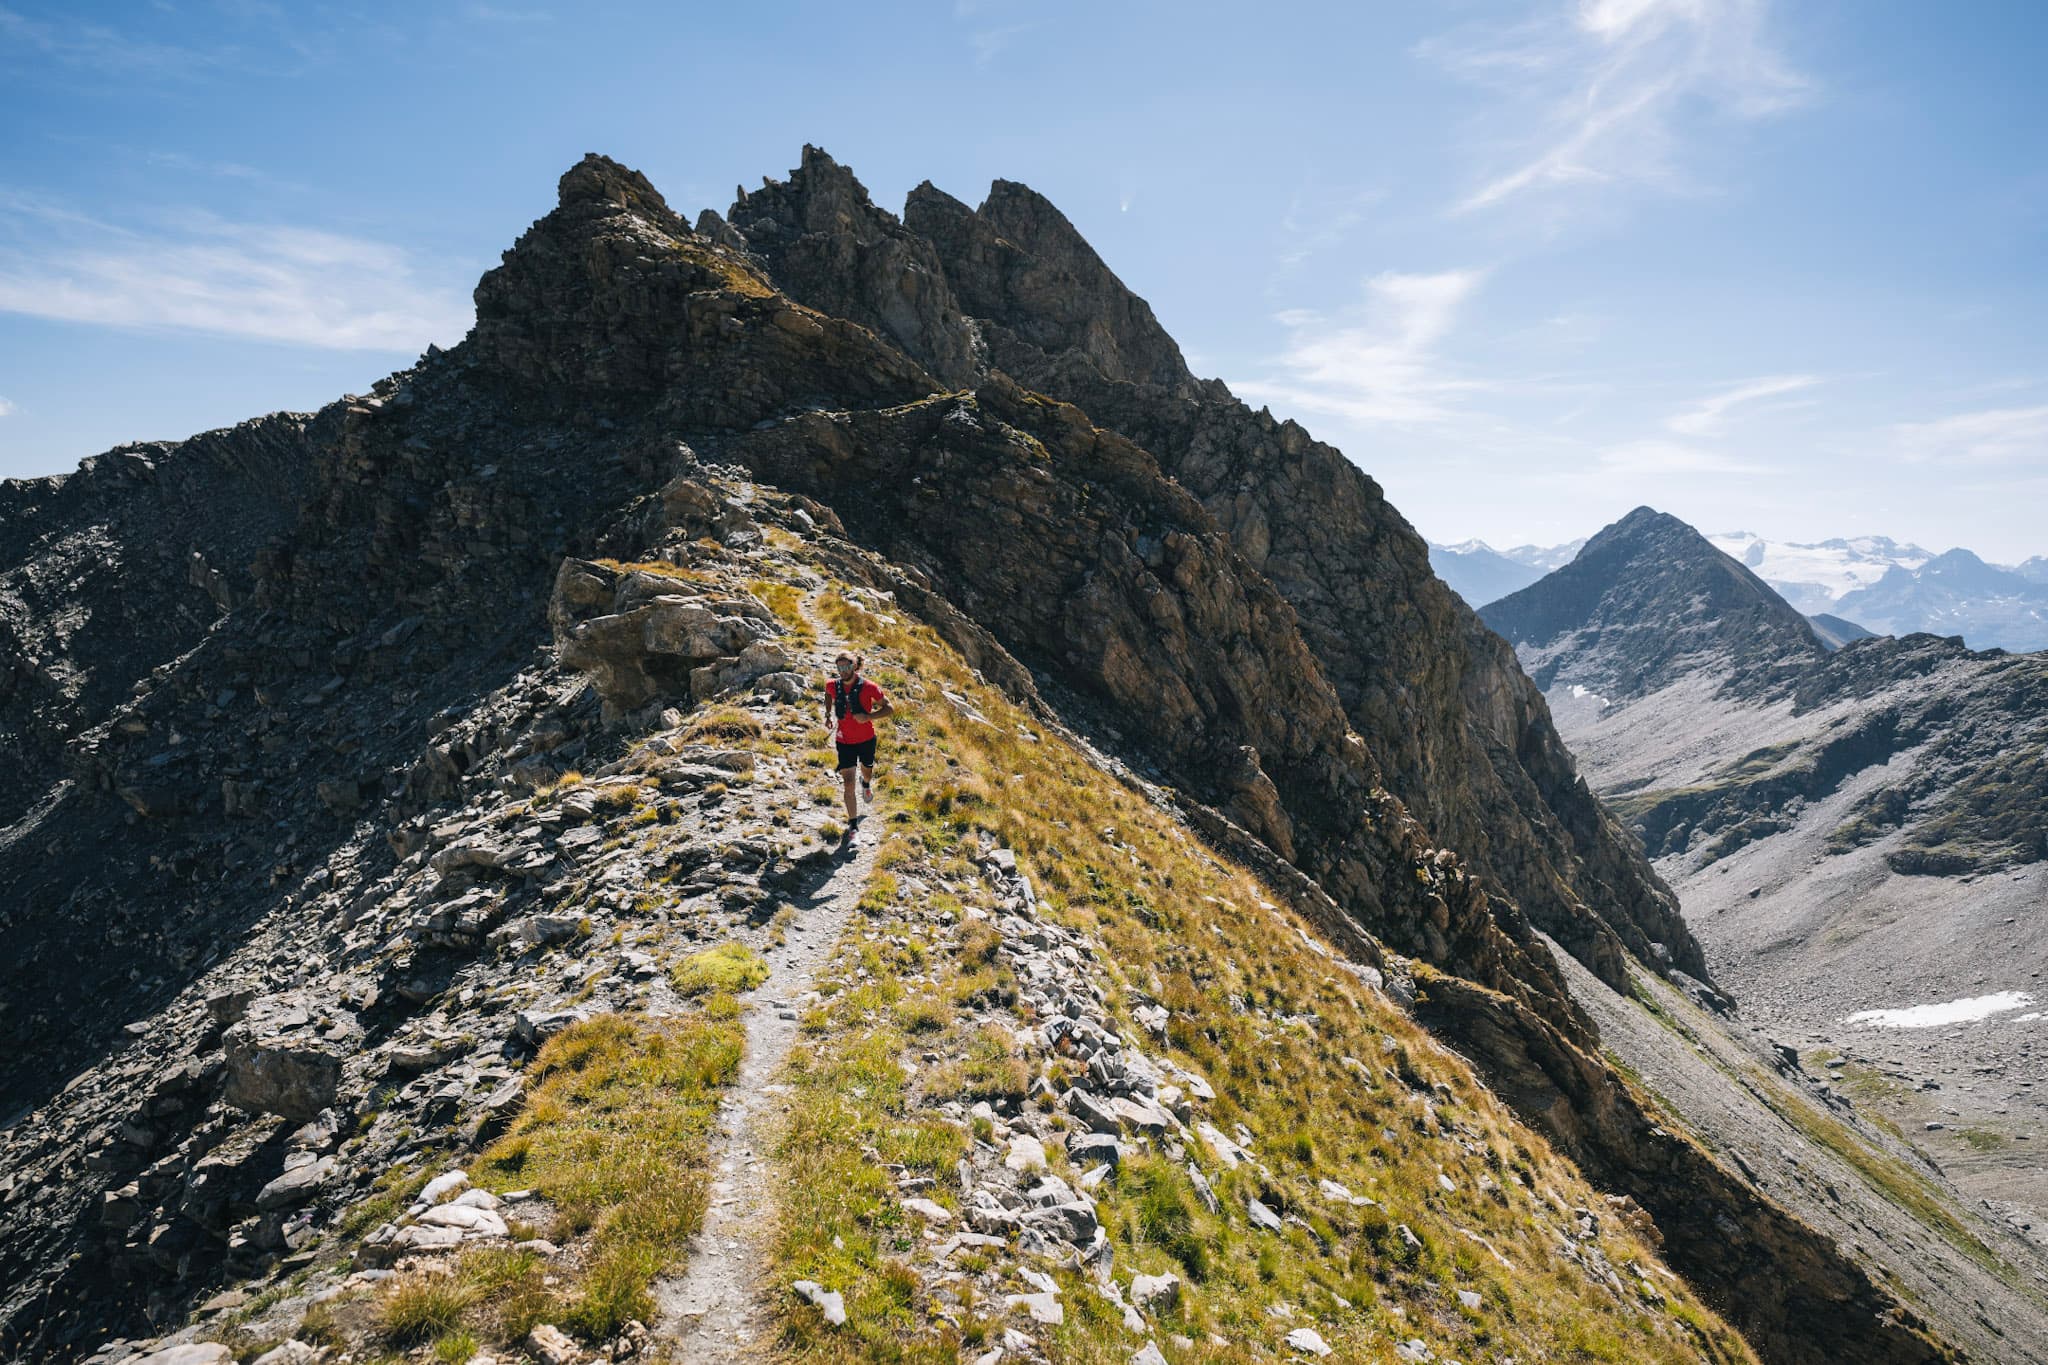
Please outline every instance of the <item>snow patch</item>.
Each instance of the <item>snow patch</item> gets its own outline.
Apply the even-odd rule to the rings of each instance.
[[[1878,1009],[1862,1011],[1847,1016],[1845,1022],[1868,1027],[1914,1029],[1981,1021],[1991,1016],[2034,1004],[2035,997],[2024,991],[2006,991],[1942,1003],[1893,1009]]]
[[[1595,705],[1604,708],[1610,705],[1610,700],[1603,695],[1593,692],[1582,685],[1574,683],[1570,685],[1570,695],[1576,700],[1591,700]]]

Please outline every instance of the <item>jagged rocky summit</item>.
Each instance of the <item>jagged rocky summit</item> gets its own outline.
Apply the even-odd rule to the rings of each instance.
[[[1640,962],[1718,1001],[1671,892],[1583,781],[1513,652],[1430,573],[1424,542],[1342,454],[1188,372],[1173,341],[1049,202],[1005,181],[976,209],[921,185],[900,220],[875,207],[849,171],[809,148],[799,170],[688,226],[641,175],[593,155],[563,176],[558,202],[477,286],[477,327],[462,344],[311,416],[270,418],[174,446],[122,448],[63,478],[7,485],[0,518],[0,737],[27,777],[0,842],[12,960],[0,1018],[22,1045],[0,1063],[11,1173],[0,1179],[6,1331],[61,1352],[102,1327],[78,1309],[133,1281],[123,1329],[172,1313],[225,1270],[295,1253],[306,1215],[261,1201],[276,1179],[329,1158],[341,1136],[322,1116],[361,1110],[374,1083],[348,1063],[439,1000],[462,953],[517,953],[582,932],[539,911],[567,833],[544,822],[494,832],[479,804],[658,725],[669,704],[804,686],[778,625],[737,591],[655,582],[698,541],[746,551],[768,535],[714,490],[736,478],[780,501],[778,531],[838,554],[1018,703],[1080,731],[1175,802],[1215,846],[1253,865],[1347,951],[1414,979],[1416,1015],[1469,1057],[1504,1099],[1605,1188],[1650,1210],[1672,1262],[1775,1359],[1937,1360],[1942,1351],[1873,1276],[1659,1118],[1607,1060],[1544,935],[1619,991]],[[419,1120],[482,1135],[513,1074],[423,1051]],[[503,1022],[512,1056],[561,1025],[543,1011]],[[250,1128],[258,1111],[299,1128]]]

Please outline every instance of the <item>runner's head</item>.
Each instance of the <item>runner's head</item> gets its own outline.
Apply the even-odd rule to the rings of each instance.
[[[841,677],[852,678],[858,671],[860,661],[858,656],[846,653],[840,653],[835,660],[835,668]]]

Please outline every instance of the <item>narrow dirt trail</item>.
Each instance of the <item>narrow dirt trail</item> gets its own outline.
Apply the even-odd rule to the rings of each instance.
[[[683,1271],[652,1286],[659,1313],[652,1334],[676,1359],[696,1365],[762,1359],[772,1323],[763,1276],[776,1209],[767,1148],[782,1092],[773,1084],[796,1040],[802,999],[831,959],[872,873],[880,834],[872,822],[864,819],[821,881],[789,900],[798,913],[780,946],[758,945],[771,971],[766,981],[744,1000],[745,1053],[710,1141],[711,1182],[705,1224],[692,1242]],[[818,632],[820,649],[834,652],[847,644],[818,617],[807,599],[804,611]]]

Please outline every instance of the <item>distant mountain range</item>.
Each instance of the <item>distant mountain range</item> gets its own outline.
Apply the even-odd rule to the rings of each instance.
[[[1584,537],[1561,545],[1542,547],[1527,544],[1499,551],[1476,538],[1456,545],[1428,544],[1430,564],[1440,578],[1475,608],[1517,591],[1570,561],[1586,543]],[[2048,576],[2048,566],[2044,566],[2044,576]]]
[[[1831,612],[1845,595],[1877,583],[1893,569],[1916,570],[1935,558],[1932,553],[1912,543],[1902,543],[1880,536],[1837,538],[1815,543],[1772,542],[1747,531],[1733,531],[1704,537],[1715,547],[1769,582],[1787,601],[1804,613]]]
[[[2012,568],[1991,564],[1964,548],[1939,554],[1882,536],[1838,538],[1812,543],[1771,541],[1749,532],[1735,531],[1700,538],[1741,565],[1812,621],[1822,641],[1832,647],[1865,633],[1901,636],[1917,632],[1962,637],[1969,647],[2027,652],[2048,649],[2048,556],[2036,556]],[[1582,540],[1551,547],[1525,545],[1499,552],[1476,538],[1454,545],[1430,544],[1430,561],[1438,576],[1475,607],[1483,607],[1519,591],[1572,560],[1588,542]]]

